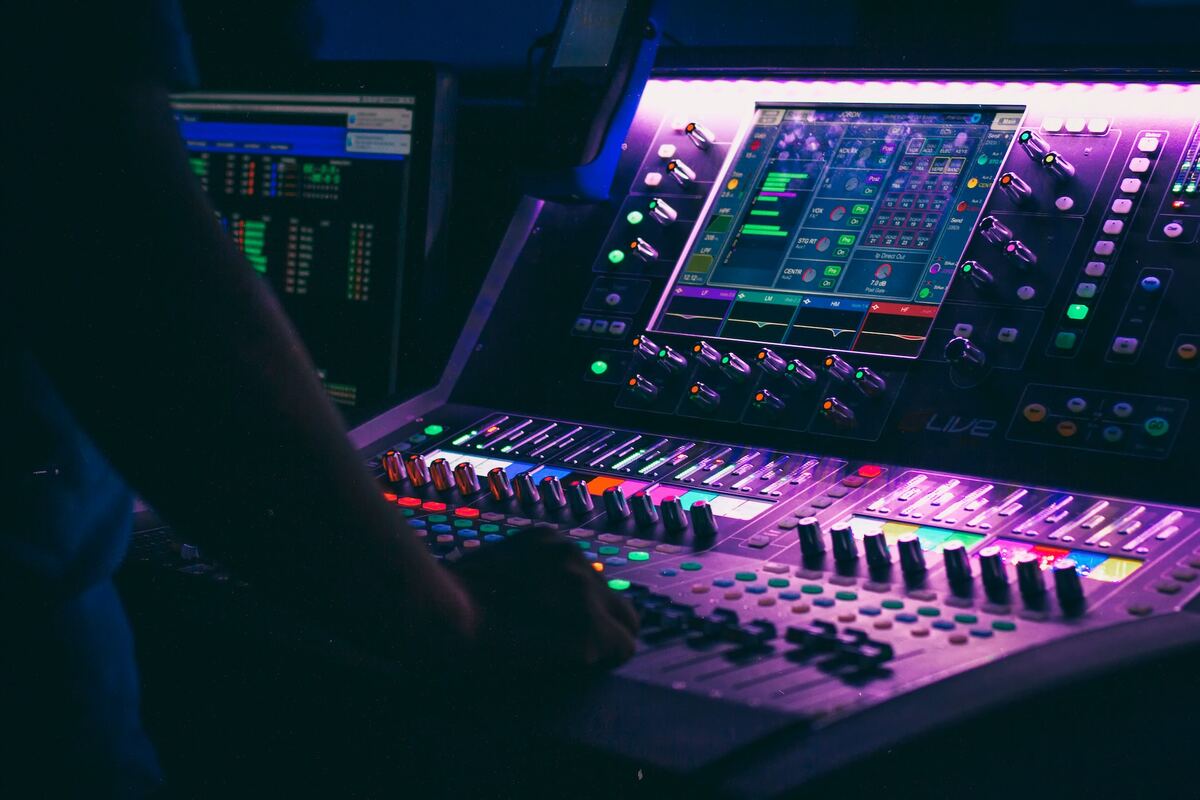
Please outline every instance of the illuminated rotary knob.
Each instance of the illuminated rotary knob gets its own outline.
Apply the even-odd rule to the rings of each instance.
[[[559,510],[567,506],[567,501],[565,491],[558,477],[551,475],[543,478],[539,484],[539,492],[545,508],[552,511]]]
[[[841,564],[857,561],[859,555],[852,527],[849,523],[843,522],[831,526],[830,533],[834,561]]]
[[[646,240],[640,237],[635,237],[629,244],[630,253],[643,261],[649,262],[658,259],[659,255],[659,251]]]
[[[690,401],[705,410],[711,410],[716,408],[720,403],[720,394],[704,383],[698,382],[691,385],[688,391],[688,397]]]
[[[878,397],[886,391],[887,385],[885,379],[867,367],[861,367],[854,371],[853,384],[868,398]]]
[[[517,475],[513,482],[514,491],[519,503],[527,509],[535,507],[540,503],[541,497],[538,489],[532,477],[527,472]]]
[[[1010,201],[1017,205],[1027,204],[1032,196],[1033,192],[1029,184],[1013,172],[1004,172],[999,179],[999,185]]]
[[[464,496],[468,496],[479,492],[481,488],[475,468],[473,464],[469,462],[461,462],[455,467],[454,474],[455,485],[459,492]]]
[[[969,554],[964,544],[958,541],[950,541],[943,546],[943,560],[947,579],[952,589],[956,595],[965,596],[970,594],[972,578]]]
[[[964,261],[959,268],[959,272],[977,289],[983,290],[993,285],[995,281],[995,277],[992,273],[977,262],[972,260]]]
[[[760,389],[753,395],[752,402],[755,408],[760,411],[771,413],[782,411],[785,407],[785,402],[779,397],[767,389]]]
[[[1042,166],[1057,180],[1064,181],[1069,179],[1075,175],[1076,170],[1073,164],[1056,151],[1051,151],[1042,156],[1041,161]]]
[[[994,216],[985,216],[978,224],[977,230],[984,239],[991,243],[1003,245],[1012,239],[1013,235],[1011,230]]]
[[[834,396],[824,398],[820,406],[820,414],[838,428],[852,428],[855,423],[855,414],[851,408]]]
[[[678,212],[669,204],[664,200],[660,198],[653,198],[649,204],[650,215],[658,222],[663,225],[668,225],[674,222],[678,217]]]
[[[1042,157],[1050,151],[1050,145],[1042,136],[1031,130],[1027,130],[1018,135],[1018,143],[1032,159],[1040,161]]]
[[[965,337],[958,336],[952,338],[947,344],[944,350],[944,356],[952,365],[968,370],[979,370],[986,364],[986,353]]]
[[[680,533],[689,527],[688,518],[678,497],[670,496],[664,498],[660,504],[660,510],[664,526],[669,532]]]
[[[839,381],[847,381],[853,376],[855,369],[837,354],[829,354],[823,359],[822,364],[825,370],[830,376]]]
[[[657,396],[659,392],[658,386],[651,381],[640,374],[636,374],[628,379],[627,384],[628,390],[637,398],[648,402],[654,400]]]
[[[757,365],[765,372],[769,374],[776,375],[780,374],[786,369],[786,361],[773,351],[768,348],[762,348],[756,355],[755,360]]]
[[[797,388],[804,388],[809,387],[815,384],[817,380],[817,374],[803,362],[798,359],[792,359],[786,365],[784,372],[785,379],[792,385]]]
[[[432,482],[435,489],[440,492],[450,491],[454,486],[454,480],[453,471],[450,464],[445,458],[439,457],[430,463],[429,468]]]
[[[381,459],[388,481],[393,484],[399,484],[403,482],[406,476],[404,464],[402,456],[396,450],[388,450]]]
[[[712,368],[718,368],[721,361],[721,356],[720,352],[705,341],[700,341],[692,346],[693,356],[703,365]]]
[[[993,545],[982,549],[979,554],[979,562],[982,582],[987,598],[994,603],[1007,603],[1009,593],[1009,579],[1003,553],[1000,547]]]
[[[1035,607],[1040,606],[1043,602],[1046,590],[1039,556],[1029,552],[1024,552],[1017,555],[1015,560],[1019,591],[1026,604]]]
[[[658,350],[657,358],[660,365],[670,374],[674,374],[686,368],[688,364],[686,357],[669,346],[665,345]]]
[[[1029,247],[1019,240],[1013,239],[1004,246],[1005,255],[1014,261],[1020,269],[1027,270],[1037,263],[1037,256]]]
[[[506,471],[503,467],[495,467],[488,472],[487,478],[488,488],[491,495],[496,502],[503,502],[512,498],[515,493]]]
[[[666,166],[668,172],[682,187],[695,180],[697,174],[682,160],[677,158],[669,161]]]
[[[629,498],[629,502],[636,525],[640,528],[649,528],[654,526],[659,518],[658,511],[652,498],[644,492],[639,491]]]
[[[406,470],[410,481],[414,487],[420,488],[430,482],[430,473],[424,457],[418,453],[409,457],[405,463]]]
[[[610,486],[604,490],[602,495],[608,524],[615,525],[622,523],[631,516],[631,511],[622,489],[618,486]]]
[[[739,383],[745,381],[750,374],[751,370],[749,366],[735,353],[730,352],[724,355],[721,359],[719,368],[724,375],[731,380]]]
[[[712,131],[702,124],[697,122],[688,122],[684,129],[685,133],[695,146],[702,150],[707,150],[714,140],[715,136]]]
[[[656,359],[660,349],[654,342],[644,335],[634,337],[632,344],[633,344],[635,355],[640,358],[645,360]]]
[[[576,517],[581,518],[585,516],[593,510],[594,506],[587,484],[583,481],[576,480],[569,483],[566,488],[567,500],[572,512]]]

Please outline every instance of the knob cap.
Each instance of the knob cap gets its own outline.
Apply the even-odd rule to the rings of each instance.
[[[635,356],[641,359],[648,360],[652,360],[656,359],[660,348],[654,342],[644,335],[641,335],[634,338],[632,343],[634,348]]]
[[[785,402],[778,396],[766,389],[760,389],[754,395],[752,399],[752,403],[757,410],[771,413],[781,411],[785,408]]]
[[[628,379],[627,384],[629,392],[639,399],[647,402],[655,399],[659,392],[658,386],[654,383],[640,374],[636,374]]]
[[[651,244],[646,240],[640,237],[636,237],[628,243],[631,254],[643,261],[651,261],[656,260],[659,256],[659,251]]]
[[[594,507],[591,495],[585,482],[576,480],[569,483],[566,488],[567,500],[573,514],[577,517],[582,518],[592,511]]]
[[[656,197],[651,200],[649,204],[649,209],[652,217],[658,222],[663,225],[668,225],[675,221],[678,217],[678,212],[664,200]]]
[[[828,374],[835,379],[839,381],[847,381],[853,376],[854,370],[852,366],[837,354],[829,354],[822,360],[822,365]]]
[[[1037,256],[1029,247],[1019,240],[1013,239],[1006,244],[1004,248],[1005,255],[1014,261],[1020,269],[1028,269],[1037,263]]]
[[[718,526],[712,508],[707,502],[697,501],[690,507],[690,513],[695,539],[699,542],[710,542],[714,540],[718,532]]]
[[[651,497],[643,492],[639,491],[632,496],[629,501],[636,525],[640,528],[648,528],[654,526],[659,518],[658,512]]]
[[[1055,588],[1060,607],[1066,616],[1075,616],[1081,614],[1085,610],[1086,600],[1076,562],[1070,558],[1057,561],[1053,568],[1053,572]]]
[[[558,477],[551,475],[543,478],[539,485],[539,492],[546,510],[559,510],[567,506],[567,501],[565,491]]]
[[[686,513],[677,497],[671,496],[663,499],[660,504],[660,510],[664,526],[669,532],[681,532],[688,528],[689,523]]]
[[[619,486],[612,486],[605,489],[602,495],[605,507],[606,516],[609,524],[619,524],[631,517],[631,511],[624,494]]]
[[[852,527],[849,523],[840,523],[834,525],[830,530],[833,557],[836,563],[847,563],[856,561],[859,557],[857,544]]]
[[[982,582],[988,599],[995,603],[1004,603],[1008,601],[1009,585],[1009,578],[1002,550],[997,546],[992,545],[980,551],[979,558]]]
[[[994,216],[989,215],[980,220],[977,229],[983,238],[989,242],[1003,245],[1011,239],[1013,235],[1011,230]]]
[[[690,167],[681,159],[676,158],[669,161],[666,166],[667,171],[681,186],[685,186],[695,180],[696,174],[694,170]]]
[[[1059,181],[1064,181],[1069,179],[1075,175],[1076,170],[1073,164],[1056,151],[1050,151],[1041,157],[1041,163],[1044,168]]]
[[[658,361],[665,371],[671,374],[677,373],[684,369],[689,365],[686,357],[669,346],[665,345],[659,349],[657,355]]]
[[[885,379],[870,369],[865,367],[860,367],[855,372],[853,378],[854,385],[861,391],[863,395],[870,398],[874,398],[881,395],[886,391],[887,385]]]
[[[871,568],[881,568],[889,566],[892,560],[889,548],[884,534],[879,531],[866,533],[863,539],[863,544],[867,562]]]
[[[976,289],[985,289],[994,284],[995,278],[992,273],[977,262],[972,260],[968,260],[961,264],[959,270],[960,274],[967,278]]]
[[[1018,141],[1021,146],[1032,159],[1040,161],[1042,157],[1050,151],[1050,145],[1042,136],[1032,130],[1027,130],[1018,135]]]
[[[715,135],[712,131],[702,124],[697,122],[688,122],[683,131],[693,143],[701,150],[707,150],[715,139]]]
[[[472,495],[480,491],[480,485],[474,465],[469,462],[461,462],[455,467],[454,474],[455,484],[460,494],[467,496]]]
[[[999,185],[1010,201],[1017,205],[1023,205],[1029,202],[1033,193],[1029,184],[1013,172],[1004,172],[999,179]]]
[[[450,491],[454,486],[454,480],[453,471],[450,464],[445,458],[439,457],[430,463],[430,475],[435,489],[440,492]]]
[[[735,353],[730,352],[725,354],[722,358],[720,364],[720,370],[726,377],[735,382],[739,383],[745,381],[751,371],[749,366]]]
[[[784,375],[790,384],[797,388],[805,388],[814,385],[817,380],[817,374],[803,362],[798,359],[792,359],[787,364],[785,368]]]
[[[487,479],[489,491],[495,501],[502,502],[507,501],[513,497],[514,491],[511,483],[506,471],[503,467],[495,467],[488,472]]]
[[[703,365],[712,368],[716,368],[720,366],[721,360],[721,353],[705,341],[698,341],[692,348],[693,356]]]
[[[855,415],[852,409],[836,397],[830,396],[823,400],[820,407],[821,414],[835,426],[841,428],[852,428],[855,423]]]
[[[430,475],[428,467],[423,456],[419,454],[409,456],[405,464],[406,469],[409,479],[413,486],[418,488],[430,483]]]
[[[972,577],[969,553],[962,542],[952,541],[943,545],[943,557],[945,570],[948,582],[955,594],[964,595],[970,594]]]
[[[825,547],[820,524],[816,517],[809,516],[799,520],[797,531],[802,554],[806,557],[814,557],[822,555],[825,551]]]
[[[393,484],[400,484],[405,480],[406,474],[403,460],[401,454],[393,450],[388,450],[381,459],[388,481]]]
[[[1026,603],[1030,605],[1039,605],[1043,600],[1045,593],[1045,586],[1039,557],[1031,553],[1025,552],[1016,556],[1015,560],[1019,591]]]
[[[947,344],[944,351],[945,358],[953,365],[967,369],[981,369],[986,363],[986,355],[984,351],[972,343],[968,338],[959,336],[951,339]]]
[[[908,533],[899,537],[897,544],[902,572],[907,576],[920,576],[926,572],[926,564],[920,540],[916,534]]]
[[[720,402],[720,394],[701,382],[696,382],[689,387],[688,394],[689,400],[705,410],[711,410],[716,408]]]
[[[513,486],[515,494],[520,504],[526,508],[532,508],[538,505],[541,500],[540,494],[536,485],[532,477],[527,473],[520,473],[513,481]]]
[[[773,351],[768,348],[762,348],[756,355],[755,359],[758,366],[765,372],[772,375],[777,375],[783,372],[786,367],[786,361]]]

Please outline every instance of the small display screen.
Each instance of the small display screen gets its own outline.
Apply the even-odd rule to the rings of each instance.
[[[955,541],[960,542],[970,552],[974,552],[985,539],[986,535],[958,531],[944,528],[889,521],[870,517],[855,515],[850,522],[856,538],[860,540],[868,533],[882,532],[889,547],[894,547],[901,536],[908,534],[916,534],[924,552],[940,552],[948,542]]]
[[[652,329],[707,337],[914,358],[920,354],[956,268],[1019,126],[1024,109],[1005,107],[761,106],[713,193],[654,315]]]
[[[1031,553],[1039,559],[1041,570],[1051,570],[1056,563],[1063,559],[1073,560],[1081,577],[1100,582],[1115,583],[1123,581],[1141,567],[1143,562],[1138,560],[1111,556],[1094,552],[1040,545],[1033,542],[1000,538],[994,544],[1000,547],[1004,561],[1010,565],[1014,564],[1016,558],[1024,553]]]

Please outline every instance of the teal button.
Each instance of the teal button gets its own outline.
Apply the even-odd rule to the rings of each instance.
[[[1077,334],[1069,331],[1061,331],[1057,333],[1054,341],[1055,347],[1060,350],[1073,350],[1076,344],[1077,338]]]
[[[823,586],[816,584],[806,584],[801,587],[801,591],[806,594],[821,594],[823,591]]]
[[[930,617],[935,617],[940,615],[940,608],[929,606],[922,606],[917,609],[917,613],[921,616]]]
[[[1013,622],[1005,620],[997,620],[992,622],[992,628],[999,631],[1011,632],[1016,630],[1016,624]]]
[[[852,601],[856,600],[858,596],[855,592],[847,591],[838,591],[835,595],[836,599],[844,601]]]
[[[772,578],[767,581],[769,587],[776,588],[785,588],[790,585],[790,581],[783,578]]]
[[[884,600],[881,604],[883,608],[894,610],[902,609],[904,607],[904,603],[899,600],[890,599],[888,600]]]
[[[1144,422],[1144,428],[1147,433],[1154,437],[1159,437],[1165,435],[1169,430],[1169,422],[1165,419],[1161,417],[1151,417]]]
[[[648,561],[650,558],[650,554],[644,551],[631,551],[627,556],[630,561],[641,562]]]
[[[680,568],[686,571],[699,571],[702,567],[701,563],[689,561],[687,562],[683,562],[680,564]]]
[[[964,624],[975,624],[978,620],[975,615],[962,613],[955,615],[954,620],[959,623]]]
[[[472,524],[471,520],[465,519],[456,519],[454,522],[454,526],[458,528],[471,528]]]
[[[611,556],[619,554],[621,548],[614,546],[603,546],[598,549],[598,554],[605,556]]]
[[[736,580],[744,582],[752,582],[757,579],[757,575],[753,572],[739,572],[734,575]]]
[[[500,530],[499,526],[492,523],[484,523],[479,526],[479,530],[483,533],[498,533]]]
[[[448,517],[445,515],[438,514],[436,515],[431,515],[427,517],[427,521],[432,524],[440,523],[444,523],[448,521]]]

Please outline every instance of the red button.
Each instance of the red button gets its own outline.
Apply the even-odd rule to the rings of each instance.
[[[478,509],[467,507],[459,507],[454,512],[457,517],[472,519],[479,517],[480,513]]]
[[[434,501],[428,501],[421,504],[421,509],[432,512],[441,512],[445,511],[447,507],[445,503]]]
[[[877,477],[882,473],[882,469],[878,466],[874,465],[863,465],[858,470],[858,475],[865,478],[870,479]]]
[[[421,500],[415,497],[405,496],[397,499],[396,502],[403,507],[414,508],[421,505]]]
[[[394,493],[388,492],[384,492],[383,495],[384,499],[388,502],[398,502],[398,496]]]

